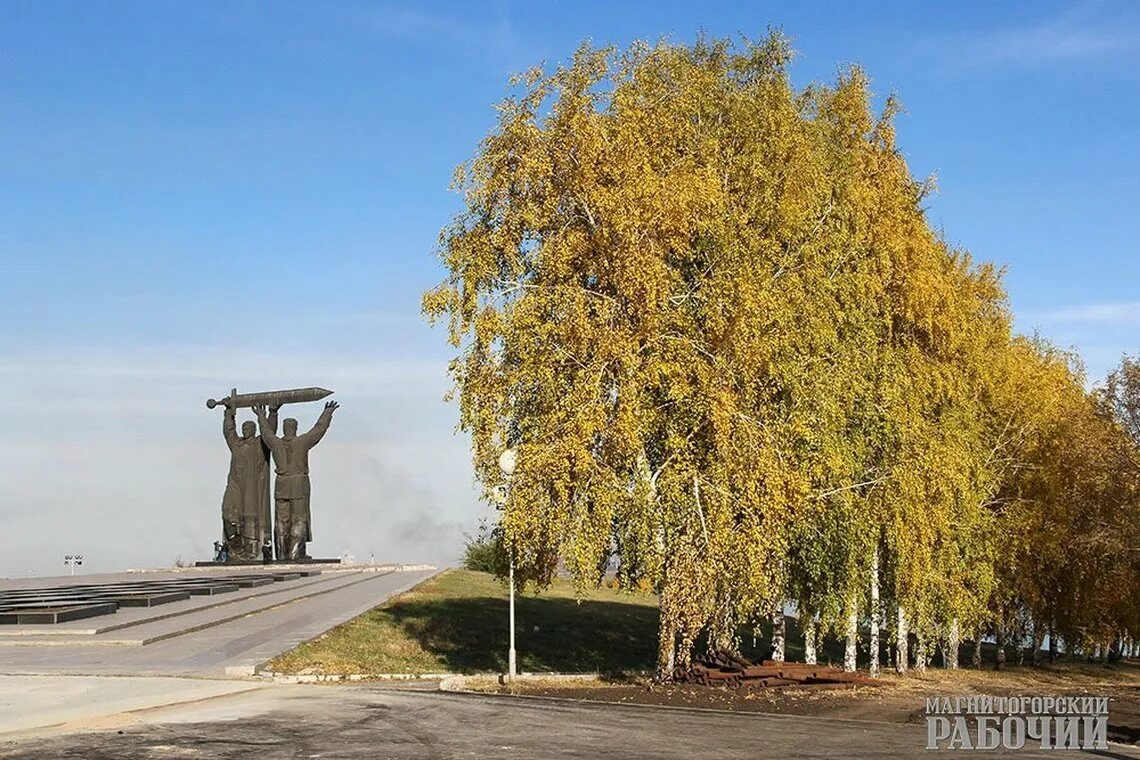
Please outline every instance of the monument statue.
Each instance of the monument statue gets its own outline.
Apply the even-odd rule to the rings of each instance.
[[[223,435],[231,453],[229,472],[222,502],[223,536],[229,548],[229,557],[241,560],[259,559],[261,546],[266,538],[272,534],[269,491],[269,448],[257,434],[257,425],[252,421],[244,421],[240,437],[236,428],[236,408],[227,403],[223,418]],[[266,424],[276,431],[278,406],[274,405],[270,409]]]
[[[335,400],[326,403],[323,411],[310,431],[297,435],[297,420],[292,418],[285,419],[282,425],[282,435],[278,437],[261,404],[252,407],[260,426],[261,438],[271,451],[276,470],[276,477],[274,486],[276,550],[277,560],[297,560],[306,558],[306,542],[312,541],[308,452],[321,440],[330,425],[333,413],[339,406]]]
[[[234,388],[230,395],[219,400],[210,399],[206,402],[207,408],[224,407],[223,434],[231,453],[230,467],[222,502],[223,540],[228,560],[266,560],[266,546],[273,546],[274,526],[269,488],[271,448],[264,434],[276,435],[278,410],[283,404],[320,400],[333,392],[322,388],[311,387],[240,395]],[[252,421],[243,422],[241,435],[237,432],[236,411],[239,407],[269,406],[269,416],[260,415],[262,436],[258,435],[257,424]],[[286,557],[281,552],[282,540],[278,537],[278,559]],[[295,434],[296,420],[286,420],[286,430],[291,422]],[[304,471],[307,475],[307,453]],[[306,522],[308,513],[306,500],[305,508]],[[329,425],[325,419],[324,430]],[[306,495],[308,482],[306,474]],[[310,445],[314,445],[319,436]]]

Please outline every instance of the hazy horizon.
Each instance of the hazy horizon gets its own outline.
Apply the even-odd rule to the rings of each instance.
[[[443,275],[433,255],[438,233],[459,206],[448,186],[455,166],[473,155],[514,72],[567,60],[584,39],[624,46],[634,39],[691,41],[698,33],[759,36],[779,25],[795,40],[795,84],[832,80],[838,67],[858,61],[870,75],[877,102],[896,91],[905,107],[897,137],[916,177],[938,174],[939,193],[929,200],[929,218],[953,244],[1003,266],[1018,328],[1079,349],[1094,382],[1126,352],[1140,352],[1140,265],[1133,205],[1140,189],[1140,56],[1140,6],[1056,1],[1010,8],[975,2],[932,8],[905,3],[837,7],[830,3],[673,6],[650,4],[255,3],[159,4],[123,1],[112,4],[28,3],[8,7],[0,38],[8,63],[0,72],[0,241],[5,275],[0,281],[0,502],[5,530],[0,576],[62,575],[64,554],[82,553],[85,573],[207,559],[220,530],[220,504],[228,465],[219,411],[203,406],[236,386],[243,392],[315,385],[332,389],[342,408],[312,458],[314,555],[441,564],[457,559],[467,533],[494,510],[478,502],[466,436],[455,435],[456,409],[443,401],[450,348],[418,315],[420,295]],[[321,405],[308,403],[287,411],[310,426]]]

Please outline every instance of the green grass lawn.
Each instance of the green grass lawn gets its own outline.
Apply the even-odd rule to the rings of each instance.
[[[505,672],[507,667],[508,607],[506,587],[489,574],[449,569],[376,608],[273,660],[267,668],[275,672],[340,674],[365,673]],[[656,596],[602,588],[588,592],[579,602],[571,583],[559,580],[547,591],[516,595],[516,644],[519,670],[534,672],[617,672],[652,669],[655,659],[658,614]]]
[[[463,570],[447,570],[376,608],[271,661],[269,670],[282,673],[499,673],[507,671],[508,609],[506,586],[488,574]],[[516,600],[516,633],[519,670],[527,672],[598,672],[612,674],[651,670],[655,667],[658,615],[656,595],[602,588],[590,591],[579,601],[570,582],[561,580],[539,594],[520,594]],[[768,656],[772,626],[766,622],[759,631],[740,630],[740,654],[758,662]],[[834,636],[827,636],[818,647],[820,664],[842,664],[844,644]],[[803,640],[796,620],[788,617],[786,657],[789,661],[803,661]],[[883,632],[881,661],[886,669],[890,660],[887,632]],[[859,667],[868,667],[864,630],[860,639]],[[983,648],[984,663],[992,665],[997,649],[988,642]],[[969,663],[972,650],[964,643],[960,654],[963,667]],[[703,649],[706,642],[699,640],[696,648]],[[933,665],[942,665],[938,654]]]

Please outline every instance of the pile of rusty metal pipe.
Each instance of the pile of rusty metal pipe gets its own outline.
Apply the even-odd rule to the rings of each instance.
[[[715,685],[737,688],[743,686],[754,688],[812,686],[821,687],[876,683],[864,675],[824,666],[766,660],[757,664],[725,650],[718,650],[694,658],[694,662],[688,669],[678,668],[673,674],[675,682],[710,686]]]

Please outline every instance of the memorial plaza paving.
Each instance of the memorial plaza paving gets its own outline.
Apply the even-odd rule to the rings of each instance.
[[[285,684],[252,675],[268,659],[376,605],[432,575],[436,570],[364,566],[326,567],[318,574],[148,607],[123,608],[115,614],[51,625],[7,625],[0,627],[0,758],[298,757],[361,758],[580,757],[675,758],[924,757],[925,726],[877,722],[618,705],[441,692],[434,683]],[[198,569],[145,575],[155,578],[265,572],[255,567]],[[92,581],[88,578],[0,581],[1,590]],[[1104,757],[1140,757],[1140,751],[1114,746]],[[132,582],[139,574],[100,576],[110,582]],[[1038,757],[1044,754],[1021,750],[1009,756]]]
[[[284,582],[236,589],[223,594],[196,596],[155,607],[131,607],[106,615],[51,625],[0,625],[0,674],[134,675],[176,675],[208,677],[251,675],[256,667],[272,657],[363,612],[432,575],[435,569],[401,569],[396,566],[301,566],[320,573]],[[146,576],[153,579],[265,573],[265,569],[255,566],[246,569],[199,568],[157,573],[127,573],[97,576],[100,582],[120,582]],[[93,576],[82,578],[38,580],[40,586],[91,583]],[[0,580],[0,590],[35,587],[37,580]],[[273,571],[285,571],[289,566],[273,566]]]
[[[437,692],[430,683],[417,688],[367,685],[253,685],[244,691],[190,703],[75,723],[69,728],[32,737],[0,736],[0,758],[162,758],[167,757],[232,758],[571,758],[894,758],[927,757],[923,726],[754,714],[732,714],[671,708],[626,706]],[[1055,757],[1057,752],[986,752],[988,756],[1028,758]],[[1140,756],[1131,749],[1114,747],[1097,756],[1127,758]]]

